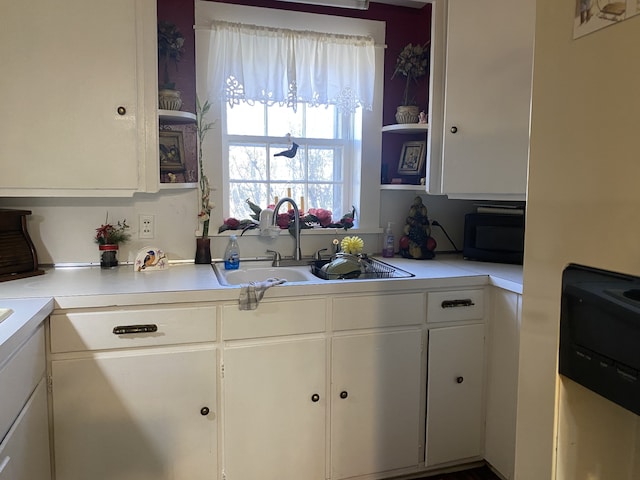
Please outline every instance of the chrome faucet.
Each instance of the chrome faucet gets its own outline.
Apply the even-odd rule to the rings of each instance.
[[[294,214],[295,243],[294,260],[301,260],[302,258],[300,243],[300,216],[299,209],[297,205],[293,199],[289,197],[282,197],[275,206],[274,209],[272,222],[272,226],[276,226],[277,217],[279,208],[283,203],[288,202],[293,206]]]

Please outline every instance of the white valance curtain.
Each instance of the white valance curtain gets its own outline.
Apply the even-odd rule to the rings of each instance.
[[[332,34],[284,29],[215,21],[211,26],[208,71],[209,95],[224,99],[231,106],[242,102],[286,105],[296,109],[297,104],[302,102],[314,105],[337,105],[341,111],[352,112],[360,106],[371,111],[373,102],[375,70],[375,48],[373,39],[369,37]]]

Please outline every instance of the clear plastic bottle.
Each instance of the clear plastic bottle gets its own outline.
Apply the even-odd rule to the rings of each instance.
[[[240,252],[238,244],[236,235],[231,235],[227,246],[225,252],[224,260],[225,270],[235,270],[239,268],[240,262]]]
[[[394,246],[394,237],[393,232],[391,228],[391,222],[388,222],[387,228],[385,230],[383,243],[382,256],[386,258],[390,258],[394,256],[395,249]]]

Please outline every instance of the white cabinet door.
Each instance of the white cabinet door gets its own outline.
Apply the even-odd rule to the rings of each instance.
[[[448,0],[446,48],[446,71],[444,93],[442,191],[452,197],[485,198],[523,198],[526,191],[535,14],[535,0]]]
[[[226,480],[245,480],[249,479],[272,480],[325,480],[325,470],[326,362],[326,341],[322,338],[311,338],[243,346],[227,347],[224,352],[224,471]]]
[[[428,370],[426,440],[426,462],[427,466],[477,457],[482,454],[483,426],[483,404],[482,400],[484,360],[484,323],[433,329],[429,330],[428,355]]]
[[[0,480],[51,480],[49,449],[49,440],[46,381],[42,379],[28,401],[0,446]]]
[[[0,193],[4,196],[125,196],[137,191],[157,191],[158,182],[157,131],[156,9],[154,0],[67,0],[60,2],[32,0],[27,3],[3,0],[0,18],[0,43],[6,47],[0,86],[3,95],[0,125],[0,156],[3,172]]]
[[[128,480],[209,480],[215,477],[217,469],[216,412],[216,350],[212,347],[194,347],[189,350],[170,348],[94,354],[90,357],[52,361],[53,398],[53,417],[56,478],[60,480],[113,479]]]
[[[515,438],[519,351],[519,341],[521,310],[521,295],[493,287],[492,291],[491,312],[488,322],[488,345],[487,352],[488,364],[485,448],[485,458],[506,480],[513,479],[515,460]]]
[[[416,328],[411,330],[379,333],[371,333],[334,337],[332,341],[331,434],[331,479],[338,479],[415,466],[419,463],[419,450],[421,374],[421,329]]]

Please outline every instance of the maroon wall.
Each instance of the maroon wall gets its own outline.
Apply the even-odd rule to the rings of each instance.
[[[396,123],[394,118],[396,107],[401,102],[405,83],[404,77],[397,77],[391,80],[397,56],[407,43],[423,44],[430,39],[431,11],[430,5],[417,9],[374,3],[365,11],[339,8],[315,6],[268,0],[213,0],[226,3],[306,12],[381,21],[386,22],[386,39],[384,83],[383,118],[383,125]],[[188,111],[195,111],[195,51],[193,30],[194,20],[194,6],[192,1],[178,0],[157,0],[158,12],[158,20],[166,20],[176,24],[185,37],[185,51],[177,71],[171,70],[172,79],[176,81],[176,89],[181,90],[184,103],[182,109]],[[386,134],[383,140],[383,161],[392,177],[398,162],[403,141],[414,139],[400,136]],[[428,96],[428,77],[423,77],[413,89],[419,106],[427,112]],[[410,182],[414,180],[419,181],[418,177],[404,179]]]

